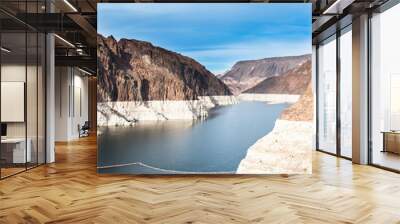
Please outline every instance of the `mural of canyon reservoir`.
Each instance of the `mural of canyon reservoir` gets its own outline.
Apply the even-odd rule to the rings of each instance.
[[[98,123],[98,173],[147,174],[292,174],[311,173],[312,142],[313,128],[312,122],[314,109],[311,75],[311,4],[268,4],[260,3],[246,4],[208,4],[100,3],[98,7],[98,94],[97,117]]]

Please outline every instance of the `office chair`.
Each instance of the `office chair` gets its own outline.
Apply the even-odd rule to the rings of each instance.
[[[90,136],[89,135],[90,125],[89,121],[85,121],[84,125],[81,128],[79,124],[78,126],[79,134],[79,138],[84,137]]]

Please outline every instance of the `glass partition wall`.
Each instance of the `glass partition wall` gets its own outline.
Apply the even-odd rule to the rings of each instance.
[[[400,43],[400,34],[397,27],[400,20],[400,3],[381,13],[374,14],[371,20],[371,68],[370,101],[370,138],[371,142],[370,157],[370,163],[382,167],[400,171],[400,65],[399,61]]]
[[[0,45],[1,49],[0,64],[0,88],[1,92],[0,103],[1,138],[0,151],[0,179],[4,178],[37,166],[41,164],[45,163],[45,59],[45,35],[26,24],[13,18],[11,15],[0,12],[0,17],[1,21],[11,21],[14,23],[11,30],[5,23],[0,22]],[[39,6],[40,1],[29,2],[22,1],[18,3],[18,7],[21,11],[34,13],[44,9]]]
[[[319,43],[317,50],[317,87],[318,91],[317,104],[317,148],[318,150],[350,159],[352,155],[352,92],[352,33],[351,24],[332,36]]]

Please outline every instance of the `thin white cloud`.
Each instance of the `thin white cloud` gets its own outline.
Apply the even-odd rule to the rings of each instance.
[[[217,45],[214,49],[183,51],[181,53],[197,60],[201,63],[206,64],[218,62],[221,66],[217,69],[208,68],[217,74],[229,69],[238,61],[260,59],[269,57],[288,56],[306,54],[311,54],[311,40],[286,41],[280,40],[256,40],[252,41],[241,42],[224,45]]]
[[[99,19],[99,32],[105,35],[113,35],[117,38],[130,38],[147,41],[164,48],[186,55],[195,59],[217,74],[229,69],[236,62],[242,60],[260,59],[268,57],[294,55],[311,53],[311,27],[306,21],[312,20],[304,6],[299,12],[299,6],[276,4],[211,4],[172,4],[142,3],[136,4],[108,3],[98,5]]]

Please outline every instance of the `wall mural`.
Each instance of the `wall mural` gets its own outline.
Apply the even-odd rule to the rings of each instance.
[[[98,7],[98,93],[98,173],[150,174],[278,174],[311,173],[313,125],[313,97],[311,79],[311,4],[277,4],[255,3],[228,4],[100,3]]]

